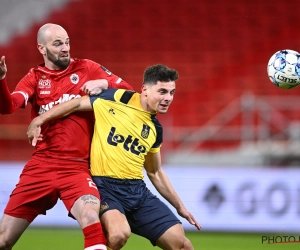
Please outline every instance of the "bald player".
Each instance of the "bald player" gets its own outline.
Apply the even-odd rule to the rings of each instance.
[[[99,193],[90,176],[89,165],[90,142],[92,137],[94,118],[93,112],[80,112],[47,124],[42,128],[42,132],[45,136],[43,141],[36,146],[31,159],[24,167],[18,183],[12,193],[9,200],[0,223],[0,250],[11,249],[31,222],[40,214],[44,214],[56,204],[58,199],[62,200],[71,217],[76,219],[81,227],[84,235],[84,250],[96,250],[106,249],[106,242],[99,219],[100,199]],[[70,54],[70,39],[65,29],[59,25],[48,23],[40,28],[37,35],[37,47],[45,62],[32,69],[20,80],[14,91],[10,93],[6,81],[7,68],[4,55],[0,60],[0,114],[9,114],[20,108],[24,108],[31,102],[31,114],[32,118],[40,115],[60,103],[89,94],[99,94],[103,89],[116,88],[133,89],[130,85],[98,63],[85,59],[71,59]],[[68,250],[67,242],[64,244]]]

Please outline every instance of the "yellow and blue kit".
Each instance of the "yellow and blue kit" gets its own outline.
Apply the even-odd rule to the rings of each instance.
[[[171,210],[167,206],[147,188],[143,178],[143,168],[145,156],[148,152],[154,153],[159,152],[162,142],[162,128],[156,117],[156,113],[150,113],[143,110],[140,101],[140,94],[131,91],[118,89],[109,89],[102,92],[97,96],[90,97],[91,103],[93,107],[95,116],[95,123],[94,132],[91,149],[91,172],[92,178],[99,191],[101,199],[100,217],[106,212],[113,209],[117,209],[126,216],[132,232],[148,239],[155,246],[156,242],[163,233],[175,224],[181,223]]]

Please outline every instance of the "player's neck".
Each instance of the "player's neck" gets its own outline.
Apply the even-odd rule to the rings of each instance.
[[[140,103],[143,110],[150,113],[156,113],[156,111],[155,111],[152,109],[151,109],[149,105],[146,97],[142,95],[140,95]]]
[[[60,70],[62,69],[58,66],[54,64],[50,61],[45,61],[45,67],[50,70]]]

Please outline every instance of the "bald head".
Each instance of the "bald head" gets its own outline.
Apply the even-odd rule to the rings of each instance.
[[[50,23],[46,23],[48,24],[43,25],[39,30],[37,34],[37,43],[45,45],[51,36],[56,33],[65,33],[67,36],[67,33],[65,29],[59,25]]]
[[[70,40],[66,31],[66,30],[59,25],[50,23],[47,23],[40,28],[37,35],[37,47],[39,51],[42,55],[45,63],[45,67],[52,70],[57,70],[67,68],[70,63]]]

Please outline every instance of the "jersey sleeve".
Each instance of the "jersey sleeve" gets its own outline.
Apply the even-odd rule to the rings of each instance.
[[[26,107],[28,102],[34,94],[35,92],[35,81],[36,83],[34,69],[31,69],[28,74],[21,79],[12,93],[11,94],[9,90],[6,82],[6,78],[0,80],[0,112],[3,114],[8,114],[12,113],[19,108],[23,108]]]
[[[108,89],[104,90],[99,94],[98,95],[90,96],[90,100],[92,107],[94,102],[94,101],[98,99],[99,98],[103,99],[108,100],[114,101],[115,99],[115,93],[119,90],[115,88],[111,88],[113,89]]]
[[[23,108],[27,105],[28,97],[28,93],[27,93],[23,91],[19,91],[15,90],[12,94],[10,92],[7,85],[6,78],[5,78],[1,80],[0,81],[0,113],[3,114],[10,114],[12,113],[19,108],[23,107]]]
[[[106,79],[108,82],[109,88],[117,88],[124,89],[133,90],[132,86],[128,83],[119,77],[115,75],[110,71],[102,65],[99,64],[90,60],[86,59],[86,61],[89,67],[90,71],[90,76],[93,80],[100,79]]]
[[[153,153],[159,152],[163,141],[163,129],[161,125],[157,119],[156,116],[153,115],[152,118],[152,122],[154,123],[156,131],[156,140],[152,147],[151,146],[150,152]]]

